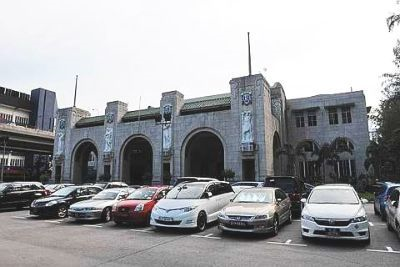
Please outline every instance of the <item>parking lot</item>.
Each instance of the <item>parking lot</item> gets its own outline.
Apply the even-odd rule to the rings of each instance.
[[[367,246],[356,243],[331,240],[302,240],[300,233],[300,221],[296,220],[290,225],[283,226],[277,236],[258,236],[243,234],[221,234],[215,224],[209,226],[204,232],[198,233],[191,231],[174,230],[160,231],[149,227],[117,226],[113,223],[85,222],[76,222],[70,219],[40,219],[29,215],[29,210],[13,211],[0,211],[0,242],[1,266],[144,266],[245,266],[346,266],[398,266],[400,259],[400,243],[395,235],[387,230],[386,224],[373,214],[372,205],[368,204],[367,208],[369,215],[372,243]]]

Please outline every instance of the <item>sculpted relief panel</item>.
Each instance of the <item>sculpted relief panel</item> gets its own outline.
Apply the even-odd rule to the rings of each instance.
[[[241,113],[241,120],[242,138],[242,143],[252,143],[254,139],[253,138],[252,114],[251,111],[245,111]]]

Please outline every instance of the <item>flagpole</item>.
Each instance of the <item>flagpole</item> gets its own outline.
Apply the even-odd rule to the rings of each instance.
[[[73,107],[76,107],[76,102],[77,88],[78,79],[78,75],[76,75],[75,91],[74,96],[74,102]]]

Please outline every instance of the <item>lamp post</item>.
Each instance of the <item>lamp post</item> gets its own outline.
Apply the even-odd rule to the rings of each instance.
[[[3,148],[3,152],[1,168],[1,173],[0,182],[3,182],[4,180],[4,170],[5,158],[6,142],[7,140],[8,142],[9,137],[5,136],[1,136],[0,139],[1,142],[2,140]]]

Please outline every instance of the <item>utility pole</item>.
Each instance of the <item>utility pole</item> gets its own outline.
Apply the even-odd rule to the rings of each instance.
[[[3,152],[1,168],[1,173],[0,182],[3,182],[4,180],[4,172],[5,158],[6,142],[7,140],[8,142],[9,137],[5,136],[1,136],[0,139],[2,141],[3,145]]]

